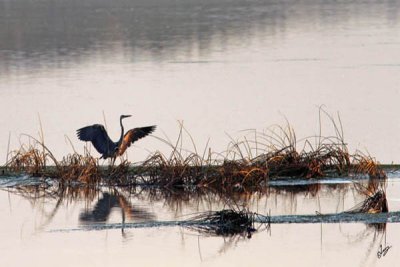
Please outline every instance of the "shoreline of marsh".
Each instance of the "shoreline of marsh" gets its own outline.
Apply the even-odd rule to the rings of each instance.
[[[331,172],[332,175],[328,175],[321,177],[310,177],[310,178],[298,176],[272,176],[268,178],[268,182],[291,181],[295,182],[298,181],[315,181],[334,180],[336,179],[341,180],[345,178],[350,181],[368,180],[369,179],[368,175],[360,176],[348,175],[348,173],[342,173],[342,175],[335,175],[335,172]],[[27,176],[34,177],[51,178],[58,179],[57,174],[58,173],[56,165],[50,165],[45,167],[39,172],[33,173],[25,170],[21,170],[17,171],[13,170],[6,166],[0,166],[0,177],[15,177],[27,175]],[[127,167],[125,175],[126,175],[134,181],[138,175],[145,176],[149,170],[143,171],[143,166],[135,164],[132,164]],[[395,172],[400,171],[400,164],[376,164],[377,168],[388,174]],[[109,180],[106,176],[112,172],[112,167],[109,165],[102,165],[97,167],[101,175],[104,179]],[[204,169],[212,170],[216,170],[222,166],[216,165],[211,166],[204,166]],[[156,168],[152,171],[157,171]]]
[[[133,164],[123,157],[119,158],[120,163],[116,165],[102,165],[100,159],[93,157],[86,146],[84,154],[80,154],[75,151],[58,160],[44,142],[44,136],[42,128],[37,139],[29,135],[24,135],[28,138],[28,144],[21,144],[19,149],[7,153],[7,162],[0,170],[1,174],[25,174],[35,177],[51,177],[59,180],[63,183],[77,182],[91,185],[102,184],[127,186],[139,184],[160,186],[169,188],[184,187],[210,188],[227,191],[246,188],[252,190],[269,185],[268,181],[280,179],[314,179],[349,176],[355,179],[365,177],[384,181],[387,177],[386,172],[374,158],[357,150],[351,153],[344,139],[344,135],[339,114],[336,120],[320,106],[319,113],[320,128],[319,134],[298,140],[295,132],[288,122],[285,127],[276,125],[262,132],[247,130],[243,136],[235,140],[231,136],[226,150],[222,152],[215,152],[207,144],[203,150],[198,149],[194,140],[180,121],[179,134],[175,142],[152,136],[171,149],[167,155],[159,151],[151,152],[147,159],[140,163]],[[326,116],[333,126],[334,135],[322,136],[321,115]],[[190,140],[192,145],[192,151],[183,147],[183,139]]]
[[[179,166],[175,169],[181,170],[181,174],[170,165],[169,170],[162,166],[132,165],[128,163],[116,166],[103,166],[95,165],[90,167],[89,171],[85,165],[69,166],[61,166],[52,165],[31,169],[27,168],[13,169],[7,166],[0,166],[0,177],[27,175],[34,178],[53,178],[67,184],[73,182],[90,185],[101,184],[105,184],[115,186],[129,186],[133,185],[169,187],[173,188],[176,187],[219,188],[260,188],[269,186],[269,182],[276,182],[285,181],[289,182],[302,181],[318,181],[347,178],[349,180],[354,182],[367,179],[385,180],[387,177],[387,172],[400,170],[400,165],[374,165],[374,169],[373,173],[359,169],[359,165],[349,165],[346,169],[342,168],[339,173],[336,168],[325,169],[323,175],[313,176],[307,176],[307,168],[304,166],[297,166],[291,169],[284,165],[280,171],[279,169],[271,171],[265,166],[263,170],[259,166],[243,165],[232,162],[228,162],[221,165],[197,166]],[[290,170],[293,175],[290,175]]]

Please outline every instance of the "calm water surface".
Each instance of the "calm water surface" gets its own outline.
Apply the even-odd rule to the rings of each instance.
[[[345,134],[350,150],[360,149],[368,152],[382,163],[400,162],[400,104],[400,3],[392,0],[343,1],[317,0],[287,1],[237,0],[85,0],[81,1],[51,0],[0,0],[0,158],[0,163],[6,160],[9,135],[11,150],[28,141],[19,135],[25,133],[37,136],[40,115],[47,145],[58,158],[74,150],[64,136],[70,137],[73,147],[81,154],[84,145],[75,138],[75,129],[94,123],[104,123],[103,111],[110,135],[116,139],[119,135],[118,118],[120,114],[134,114],[124,125],[128,127],[157,124],[158,129],[155,135],[175,139],[178,133],[177,120],[183,120],[200,150],[208,142],[215,152],[224,150],[230,139],[227,135],[240,136],[243,129],[256,129],[260,131],[273,124],[285,124],[285,116],[296,130],[298,138],[318,134],[318,106],[325,105],[329,113],[340,112]],[[206,236],[182,227],[94,230],[92,226],[98,224],[111,225],[122,222],[123,214],[126,222],[174,221],[193,213],[224,208],[233,201],[216,195],[180,196],[144,192],[140,193],[106,188],[93,192],[81,191],[44,196],[14,188],[9,192],[2,186],[0,193],[0,210],[3,215],[0,233],[0,266],[130,266],[137,264],[144,266],[257,266],[261,264],[307,266],[395,266],[398,262],[400,229],[398,224],[388,223],[385,231],[361,223],[331,224],[294,224],[272,225],[270,231],[261,229],[249,239],[243,236],[225,237]],[[364,200],[350,184],[321,185],[308,192],[298,186],[285,189],[272,188],[267,195],[237,195],[235,201],[259,213],[275,215],[329,213],[345,210]],[[141,161],[153,150],[169,151],[167,147],[155,138],[145,138],[129,151],[130,161]],[[388,181],[387,191],[390,211],[399,211],[400,186],[397,174]],[[323,135],[334,134],[332,124],[325,118],[323,122]],[[380,246],[392,246],[385,257],[378,259],[376,255]],[[102,203],[111,203],[104,211]]]
[[[325,105],[330,113],[340,112],[346,139],[352,149],[365,149],[383,163],[400,162],[398,135],[400,128],[399,106],[400,92],[400,50],[399,3],[395,1],[348,1],[288,0],[284,1],[194,0],[109,1],[97,0],[71,1],[56,0],[12,1],[0,0],[0,127],[0,155],[6,155],[8,137],[11,132],[11,148],[18,147],[20,133],[36,135],[39,128],[38,113],[42,120],[46,143],[59,158],[73,149],[63,139],[68,135],[79,152],[84,146],[75,139],[75,129],[88,124],[103,123],[103,110],[111,136],[116,139],[119,135],[118,118],[120,114],[135,114],[127,123],[128,127],[152,124],[159,125],[156,135],[163,136],[162,131],[173,140],[178,132],[177,120],[183,120],[200,148],[210,139],[210,146],[217,151],[222,151],[230,140],[225,133],[235,136],[242,129],[256,129],[260,131],[275,123],[285,124],[284,115],[296,129],[298,138],[318,133],[318,106]],[[140,161],[151,151],[167,149],[153,138],[139,142],[135,151],[130,153],[130,160]],[[332,125],[325,119],[324,135],[332,135]]]
[[[355,188],[351,182],[339,183],[312,184],[308,186],[272,186],[264,193],[248,194],[236,194],[229,197],[209,192],[185,194],[181,192],[150,190],[133,190],[129,192],[125,189],[117,188],[102,188],[98,190],[78,190],[60,191],[56,194],[48,190],[46,194],[20,186],[27,183],[21,177],[1,178],[0,207],[3,218],[0,233],[3,242],[0,247],[3,252],[2,263],[6,266],[45,266],[56,263],[60,266],[130,266],[135,263],[144,266],[254,266],[266,261],[275,266],[395,266],[398,260],[400,224],[392,223],[377,225],[360,223],[288,224],[272,224],[269,229],[261,225],[251,238],[241,235],[223,237],[204,234],[187,228],[176,226],[166,226],[150,227],[155,221],[178,221],[188,219],[199,213],[211,210],[216,211],[234,206],[245,207],[254,212],[266,215],[299,215],[321,213],[335,213],[347,210],[366,199]],[[399,211],[400,177],[398,173],[391,176],[386,187],[390,211]],[[377,254],[381,245],[390,248],[384,257],[378,258]],[[15,182],[21,187],[5,187]],[[129,228],[129,225],[139,224],[139,228]],[[122,221],[128,226],[121,230]]]

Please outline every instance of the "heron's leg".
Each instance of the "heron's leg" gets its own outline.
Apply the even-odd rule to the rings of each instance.
[[[112,157],[111,162],[111,167],[113,167],[116,159],[116,157]]]

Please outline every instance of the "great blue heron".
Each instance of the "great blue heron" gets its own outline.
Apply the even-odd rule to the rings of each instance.
[[[121,134],[120,138],[117,142],[113,142],[108,135],[103,125],[99,124],[96,124],[89,126],[84,127],[77,130],[77,135],[80,140],[85,141],[90,141],[98,152],[103,155],[99,158],[107,159],[108,158],[112,158],[112,164],[113,164],[117,156],[121,156],[131,144],[153,132],[157,126],[151,126],[136,128],[131,129],[124,134],[124,129],[122,121],[125,118],[131,117],[131,115],[120,115]]]

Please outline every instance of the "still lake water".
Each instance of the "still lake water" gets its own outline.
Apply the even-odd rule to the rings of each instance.
[[[242,129],[256,129],[260,131],[276,123],[285,124],[284,115],[291,122],[299,138],[318,133],[318,106],[325,105],[329,113],[340,112],[346,139],[352,149],[367,151],[382,163],[400,162],[400,116],[400,29],[399,25],[400,5],[397,1],[351,1],[307,0],[300,1],[222,0],[140,0],[119,0],[113,1],[95,0],[73,1],[54,0],[14,1],[0,0],[0,137],[0,153],[5,159],[9,133],[11,133],[11,148],[18,148],[20,133],[36,135],[39,129],[38,113],[42,121],[46,143],[56,156],[60,157],[73,150],[63,136],[68,135],[78,152],[83,150],[83,144],[75,138],[75,130],[88,124],[103,123],[103,110],[106,117],[109,133],[115,140],[119,135],[119,114],[133,114],[134,118],[124,121],[127,127],[157,124],[159,129],[154,134],[175,139],[178,132],[177,120],[183,120],[199,147],[203,147],[209,138],[211,147],[216,151],[223,151],[229,141],[226,133],[235,137]],[[130,160],[142,161],[150,151],[166,149],[160,141],[150,138],[138,142],[135,150],[129,152]],[[328,136],[332,133],[330,124],[327,120],[323,133]]]
[[[226,134],[237,136],[244,129],[262,130],[275,123],[284,124],[286,116],[300,138],[318,133],[318,106],[324,105],[330,113],[340,112],[346,139],[351,150],[360,149],[367,152],[383,163],[400,162],[400,104],[400,2],[391,0],[343,1],[317,0],[287,1],[227,0],[89,0],[77,1],[55,0],[0,0],[0,154],[6,161],[9,133],[11,150],[18,147],[21,133],[36,135],[39,129],[38,113],[42,121],[46,144],[58,158],[72,151],[70,144],[64,140],[67,134],[77,151],[82,153],[84,145],[75,138],[75,129],[94,123],[102,123],[104,110],[110,135],[116,139],[119,134],[118,118],[120,114],[134,114],[133,118],[124,121],[127,127],[158,124],[157,136],[166,135],[174,141],[178,132],[177,120],[183,120],[200,149],[210,137],[210,146],[216,151],[223,151],[230,139]],[[204,237],[179,227],[115,230],[87,231],[82,213],[91,211],[108,191],[104,190],[90,197],[64,198],[54,213],[59,197],[31,200],[33,198],[0,190],[0,207],[3,217],[0,235],[1,266],[47,265],[74,266],[129,266],[136,264],[147,266],[203,265],[218,266],[254,266],[260,264],[322,266],[394,266],[398,263],[400,226],[388,223],[385,234],[363,224],[306,224],[272,225],[271,232],[263,231],[250,238],[236,237],[231,240],[218,237]],[[344,210],[363,200],[351,188],[331,191],[323,187],[317,194],[275,192],[260,198],[250,197],[248,205],[260,213],[285,214],[313,214],[316,210],[326,213]],[[175,220],[180,216],[195,212],[221,208],[224,202],[212,198],[207,201],[195,199],[179,202],[163,197],[129,195],[128,200],[140,214],[126,220]],[[130,161],[142,161],[150,151],[168,149],[155,138],[145,138],[129,151]],[[396,175],[388,183],[389,209],[399,211],[399,185]],[[107,223],[121,222],[121,211],[117,205],[108,216]],[[380,244],[393,246],[384,258],[378,259],[376,253]],[[331,124],[327,120],[322,128],[325,135],[333,134]],[[79,229],[68,232],[56,230]]]
[[[193,230],[179,226],[150,226],[159,221],[178,221],[187,219],[200,212],[216,211],[236,205],[264,215],[296,215],[313,214],[317,211],[324,214],[341,212],[351,208],[365,199],[348,180],[342,180],[339,184],[329,180],[322,184],[314,184],[307,186],[272,186],[264,193],[248,194],[236,194],[228,198],[211,192],[201,194],[151,190],[134,190],[130,192],[122,188],[101,188],[95,191],[80,190],[44,195],[25,188],[7,188],[11,183],[24,184],[28,183],[22,177],[0,178],[0,211],[3,216],[0,234],[2,241],[0,245],[2,266],[120,266],[131,266],[135,264],[142,266],[257,266],[264,263],[274,266],[396,266],[399,258],[400,240],[400,223],[388,223],[384,225],[377,225],[360,223],[272,224],[268,230],[263,224],[249,239],[244,235],[222,237],[203,234]],[[400,171],[390,175],[386,189],[390,211],[399,211]],[[377,254],[381,247],[390,247],[385,256],[378,258]],[[126,226],[121,230],[123,219]]]

